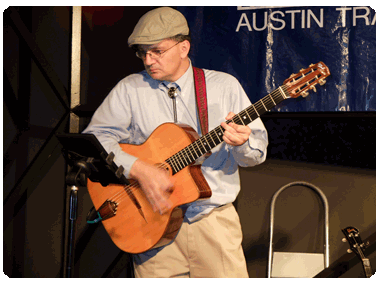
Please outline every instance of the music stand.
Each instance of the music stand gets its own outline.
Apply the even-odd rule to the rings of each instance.
[[[79,186],[87,186],[87,178],[94,182],[99,182],[102,186],[106,186],[110,184],[121,184],[125,185],[129,183],[127,179],[123,174],[124,170],[123,166],[117,167],[114,161],[114,153],[108,154],[96,137],[92,134],[66,134],[62,133],[55,135],[63,146],[62,152],[70,168],[66,177],[66,185],[69,185],[71,190],[70,194],[69,211],[69,222],[67,246],[66,273],[66,277],[72,277],[74,261],[74,252],[77,211],[77,191]]]

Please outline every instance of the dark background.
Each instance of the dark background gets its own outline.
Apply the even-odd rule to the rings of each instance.
[[[69,131],[70,104],[71,7],[10,7],[4,12],[3,117],[4,187],[3,228],[3,272],[10,277],[64,277],[65,245],[68,189],[65,184],[66,163],[61,153],[61,146],[54,134]],[[323,191],[329,201],[329,234],[330,264],[337,262],[344,257],[348,245],[341,242],[341,227],[354,226],[360,230],[363,239],[374,237],[376,229],[375,216],[376,147],[375,112],[271,112],[261,117],[269,133],[268,160],[258,167],[241,169],[242,190],[235,204],[241,218],[244,236],[243,247],[246,255],[250,277],[267,277],[269,238],[269,215],[271,198],[278,189],[290,182],[306,181],[315,185]],[[81,107],[74,111],[81,117],[81,131],[87,125],[92,114],[116,83],[126,76],[142,69],[142,63],[127,46],[127,39],[139,18],[153,7],[83,7],[81,83]],[[322,253],[324,248],[323,217],[323,206],[317,195],[308,188],[296,186],[285,191],[277,201],[274,246],[275,251],[313,252]],[[115,247],[102,226],[89,226],[84,219],[92,204],[86,189],[81,187],[79,192],[76,251],[74,277],[128,277],[127,267],[129,256]],[[351,262],[339,267],[342,277],[364,277],[358,258],[352,255]],[[369,250],[371,265],[375,269],[375,251],[373,243]],[[210,68],[210,62],[197,63],[198,67]],[[195,57],[198,51],[192,50]]]

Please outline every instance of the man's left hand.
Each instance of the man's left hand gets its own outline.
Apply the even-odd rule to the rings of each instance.
[[[232,122],[227,125],[224,121],[221,125],[225,130],[223,137],[223,140],[228,144],[234,146],[239,146],[243,144],[248,140],[249,136],[251,133],[251,129],[247,126],[239,125]],[[235,115],[232,111],[227,115],[226,120],[228,120],[232,119]]]

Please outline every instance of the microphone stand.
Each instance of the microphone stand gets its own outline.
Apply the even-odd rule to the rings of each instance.
[[[126,185],[130,183],[123,174],[124,170],[123,166],[117,167],[114,161],[114,153],[108,154],[93,134],[56,134],[57,138],[64,147],[62,151],[65,158],[70,168],[66,176],[66,184],[70,189],[68,224],[68,232],[66,246],[66,259],[64,277],[73,277],[74,268],[75,252],[76,226],[78,203],[78,190],[81,186],[86,187],[88,178],[92,181],[101,183],[103,187],[112,183]]]
[[[68,224],[67,248],[66,261],[66,277],[73,277],[74,268],[75,252],[76,226],[78,203],[78,190],[80,186],[87,187],[87,179],[91,172],[90,168],[87,163],[91,159],[87,159],[87,162],[82,160],[75,162],[74,166],[68,173],[66,177],[66,185],[70,185],[69,211]]]

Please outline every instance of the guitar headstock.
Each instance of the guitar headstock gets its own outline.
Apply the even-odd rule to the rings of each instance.
[[[350,246],[350,249],[346,250],[350,253],[353,252],[359,256],[360,258],[364,257],[363,251],[365,250],[366,246],[363,242],[360,236],[359,231],[357,228],[350,226],[343,229],[342,230],[345,236],[342,241],[344,242],[348,242]]]
[[[366,243],[368,244],[364,244],[360,236],[358,229],[354,227],[350,226],[343,229],[342,230],[345,236],[342,241],[344,242],[348,242],[350,245],[350,249],[347,250],[348,253],[356,252],[355,253],[360,259],[362,263],[365,274],[367,278],[371,277],[372,275],[372,270],[371,268],[369,259],[365,257],[364,253],[363,252],[366,248],[368,246],[369,242]]]
[[[329,76],[330,72],[327,66],[322,62],[316,64],[312,64],[306,69],[302,69],[296,74],[292,74],[289,78],[284,81],[284,86],[285,84],[287,90],[290,97],[295,98],[301,95],[301,96],[305,97],[309,94],[308,91],[312,89],[316,93],[316,84],[323,85],[326,83],[325,78]]]

